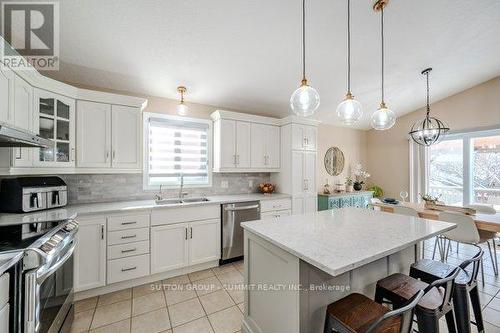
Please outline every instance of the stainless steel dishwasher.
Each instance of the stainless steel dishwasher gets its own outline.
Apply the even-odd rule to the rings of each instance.
[[[243,234],[243,229],[240,224],[245,221],[260,220],[260,201],[252,201],[250,202],[242,202],[223,204],[222,207],[222,255],[221,264],[241,259],[243,257],[244,249],[243,245],[244,241]]]

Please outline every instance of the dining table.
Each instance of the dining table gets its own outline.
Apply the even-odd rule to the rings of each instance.
[[[439,215],[441,211],[426,208],[424,203],[399,202],[395,204],[391,204],[382,202],[372,203],[373,207],[379,207],[381,211],[393,213],[395,206],[400,205],[408,207],[416,210],[419,216],[419,217],[431,220],[439,220]],[[497,212],[496,214],[491,214],[477,213],[471,216],[474,220],[478,230],[490,231],[495,232],[500,232],[500,213]]]

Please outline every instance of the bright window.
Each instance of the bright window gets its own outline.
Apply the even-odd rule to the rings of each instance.
[[[183,177],[185,187],[202,187],[211,186],[211,170],[209,158],[211,151],[211,126],[209,121],[197,119],[146,113],[144,119],[145,146],[144,177],[144,187],[150,189],[157,188],[161,185],[175,187],[179,186]]]
[[[493,205],[500,212],[500,130],[482,131],[450,135],[440,143],[430,147],[427,152],[427,173],[426,192],[434,196],[440,196],[441,200],[450,205],[464,205],[477,203]]]

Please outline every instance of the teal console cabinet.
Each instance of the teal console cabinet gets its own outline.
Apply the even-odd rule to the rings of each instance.
[[[356,191],[354,192],[345,192],[329,194],[330,195],[322,194],[318,194],[318,211],[326,210],[331,209],[336,209],[346,207],[352,207],[367,208],[370,203],[370,199],[373,198],[373,191]]]

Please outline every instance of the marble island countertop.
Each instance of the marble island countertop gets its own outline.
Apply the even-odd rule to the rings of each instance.
[[[333,276],[339,275],[402,250],[423,240],[455,228],[455,224],[357,208],[349,207],[340,209],[324,211],[302,215],[293,215],[270,220],[261,220],[242,223],[244,229],[255,234],[306,262]]]
[[[190,207],[202,205],[218,205],[226,203],[251,201],[272,200],[290,198],[291,196],[287,194],[275,193],[270,195],[266,195],[258,193],[248,193],[250,194],[219,195],[206,197],[210,201],[188,203],[164,205],[156,204],[154,200],[125,201],[119,202],[91,203],[86,204],[70,205],[62,208],[22,214],[16,214],[0,213],[0,224],[3,225],[51,221],[70,219],[83,215],[133,212],[137,210],[143,210],[164,209],[184,207]]]

